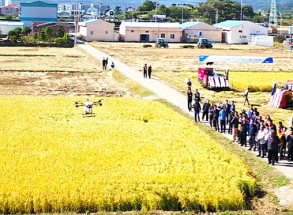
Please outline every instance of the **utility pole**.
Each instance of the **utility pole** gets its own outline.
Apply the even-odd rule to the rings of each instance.
[[[218,14],[218,9],[216,12],[215,23],[217,24],[218,23],[218,19],[219,15]]]
[[[75,30],[74,45],[76,46],[77,42],[77,38],[76,40],[77,34],[77,27],[78,29],[77,24],[78,24],[77,17],[77,3],[75,0],[74,9],[75,9],[74,12],[74,16]]]
[[[182,8],[181,21],[181,25],[183,22],[183,6],[181,6]]]
[[[241,0],[240,7],[241,5],[240,12],[240,21],[244,20],[243,19],[243,7],[242,0]]]
[[[156,11],[155,18],[155,22],[157,22],[157,18],[158,12],[157,13],[158,10],[158,6],[157,8],[158,4],[157,0],[156,1]]]

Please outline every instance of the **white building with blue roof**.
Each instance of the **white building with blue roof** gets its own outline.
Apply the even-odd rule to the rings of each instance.
[[[221,42],[222,38],[222,29],[205,23],[203,22],[194,21],[191,21],[183,23],[182,22],[181,26],[183,30],[183,40],[185,40],[187,42],[192,42],[194,39],[194,41],[199,38],[205,38],[211,41],[216,42]]]
[[[217,24],[212,25],[218,28],[222,28],[223,31],[222,36],[223,42],[230,44],[246,44],[251,42],[253,36],[260,35],[267,36],[268,34],[268,29],[255,23],[248,21],[247,21],[228,20]]]
[[[29,26],[34,22],[57,22],[57,20],[58,4],[52,3],[47,3],[40,1],[35,1],[37,2],[27,3],[21,3],[20,6],[20,21],[24,23],[25,26]]]

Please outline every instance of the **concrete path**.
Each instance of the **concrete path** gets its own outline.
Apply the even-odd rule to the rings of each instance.
[[[115,68],[127,77],[129,78],[151,91],[159,97],[178,107],[183,111],[192,116],[194,115],[193,112],[189,112],[187,108],[187,100],[186,96],[180,93],[176,90],[169,86],[163,83],[159,79],[155,78],[149,79],[143,78],[143,73],[136,70],[114,58],[87,44],[78,44],[79,47],[83,49],[101,62],[103,58],[108,58],[110,65],[112,61],[115,63]],[[281,173],[293,182],[293,162],[289,162],[286,160],[282,160],[278,163],[280,164],[276,164],[272,167],[282,172]],[[289,199],[285,200],[280,200],[286,203],[283,204],[293,204],[293,197]],[[289,187],[286,189],[293,195],[293,188]],[[222,134],[231,140],[232,140],[232,136],[228,134]],[[266,162],[267,162],[267,158],[259,158]],[[251,151],[251,153],[257,154],[257,152]]]

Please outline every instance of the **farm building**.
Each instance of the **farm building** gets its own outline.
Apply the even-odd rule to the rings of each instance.
[[[196,22],[190,21],[192,22],[186,22],[181,24],[181,26],[183,30],[183,39],[187,42],[192,42],[196,40],[197,38],[202,37],[214,42],[221,42],[222,38],[222,29],[213,26],[202,22]]]
[[[79,32],[81,37],[87,41],[118,41],[119,36],[118,32],[114,32],[114,25],[113,23],[109,23],[100,19],[93,19],[83,22],[81,22],[77,25],[79,25]]]
[[[159,38],[163,38],[168,42],[181,42],[182,38],[182,31],[183,31],[179,23],[172,23],[150,22],[122,22],[120,26],[120,36],[122,41],[129,42],[154,42]]]
[[[69,24],[65,22],[34,22],[31,27],[32,29],[32,33],[39,33],[47,27],[52,27],[53,33],[53,35],[56,35],[60,27],[61,28],[63,29],[65,33],[69,33]]]
[[[19,28],[23,29],[23,25],[25,25],[21,22],[5,21],[0,21],[0,26],[1,32],[0,34],[5,35],[7,35],[9,31],[14,30],[14,29],[19,27]]]
[[[40,1],[35,1],[37,2],[27,3],[21,3],[20,15],[20,19],[22,23],[23,22],[25,26],[29,26],[34,22],[57,22],[57,18],[58,4],[52,3],[47,3]]]
[[[246,44],[252,41],[252,36],[255,35],[268,35],[267,28],[259,25],[255,23],[248,21],[243,21],[229,20],[214,25],[215,27],[222,28],[222,42],[224,42],[230,44]]]

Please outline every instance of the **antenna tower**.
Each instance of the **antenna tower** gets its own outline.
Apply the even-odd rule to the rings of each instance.
[[[269,19],[269,27],[276,27],[277,25],[277,11],[276,4],[276,0],[271,0],[271,5]]]

